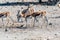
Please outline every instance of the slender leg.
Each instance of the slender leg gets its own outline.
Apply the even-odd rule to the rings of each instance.
[[[18,22],[22,22],[23,22],[21,16],[19,19],[18,17]],[[19,21],[19,20],[20,20],[21,21]]]
[[[7,24],[6,26],[5,31],[9,31],[7,30],[8,26],[7,25],[9,25],[8,22],[9,24],[9,17],[10,19],[9,15],[6,19],[7,19]]]
[[[41,29],[42,29],[42,24],[39,20],[41,19],[39,18],[43,18],[42,17],[41,13],[39,16],[38,24]]]
[[[48,24],[48,20],[46,16],[45,15],[45,20],[47,23],[46,24],[46,28]]]
[[[35,16],[34,18],[33,21],[34,19],[33,26],[34,28],[35,26]]]
[[[20,19],[18,16],[17,19],[18,17],[18,23]]]
[[[45,22],[44,17],[45,16],[41,16],[43,20],[41,26],[41,30],[43,27]]]
[[[32,27],[34,27],[34,17],[32,17]]]
[[[19,17],[18,15],[17,19],[19,19],[17,21],[19,22],[20,19],[22,23],[23,22],[20,15]]]
[[[25,19],[26,23],[26,28],[27,26],[27,16]]]
[[[15,22],[12,18],[11,16],[8,16],[11,20],[13,22],[12,26],[13,26]]]
[[[45,15],[45,19],[48,24],[48,20],[46,16]]]
[[[9,31],[7,29],[8,26],[7,25],[9,25],[8,22],[9,24],[9,20],[7,16],[7,21],[8,21],[5,29],[5,31]]]
[[[4,24],[3,19],[2,17],[3,26],[4,28]]]
[[[37,18],[35,16],[35,20],[38,22]]]
[[[4,24],[3,19],[2,17],[3,26],[4,28]],[[5,31],[7,31],[7,28],[5,28]]]
[[[46,16],[44,16],[43,21],[44,19],[44,23],[47,29],[48,21],[48,20]]]

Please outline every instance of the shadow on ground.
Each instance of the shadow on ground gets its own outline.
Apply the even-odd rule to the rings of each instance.
[[[28,6],[30,4],[34,4],[35,5],[39,4],[44,5],[48,5],[52,6],[56,5],[59,1],[60,0],[52,0],[54,1],[48,0],[47,2],[43,2],[39,0],[39,2],[14,2],[8,3],[10,2],[4,3],[0,3],[0,6],[8,6],[19,5],[23,5]]]

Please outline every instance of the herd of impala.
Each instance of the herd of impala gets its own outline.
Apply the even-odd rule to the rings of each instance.
[[[38,16],[44,18],[45,20],[43,21],[47,20],[46,16],[46,11],[44,10],[39,10],[36,12],[34,12],[34,9],[30,7],[26,8],[28,9],[24,9],[20,14],[20,10],[18,13],[19,13],[17,17],[19,19],[17,19],[19,23],[20,18],[23,17],[27,23],[27,18],[31,16],[33,19],[34,17],[34,23],[36,19],[36,21],[38,21],[36,17]],[[3,22],[3,18],[7,18],[8,21],[7,26],[9,22],[8,18],[10,17],[10,12],[0,12],[0,18],[2,18],[2,22]],[[47,22],[49,21],[45,21]],[[28,21],[29,21],[29,20],[28,19]],[[27,28],[27,25],[26,26]],[[34,26],[34,25],[33,24],[33,26]],[[6,26],[6,28],[7,28],[7,27]]]

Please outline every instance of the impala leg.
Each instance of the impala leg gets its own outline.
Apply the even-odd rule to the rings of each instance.
[[[42,29],[42,23],[40,21],[42,17],[41,13],[39,16],[38,22],[38,26]]]
[[[34,18],[33,21],[34,19],[33,23],[33,27],[35,27],[35,16]]]
[[[17,19],[18,23],[20,19],[22,23],[23,22],[21,18],[21,15],[17,17],[18,21]]]
[[[39,25],[39,20],[35,17],[36,22],[38,22],[38,27]]]
[[[4,28],[4,24],[3,19],[2,17],[3,26]]]
[[[2,17],[3,28],[4,28],[4,24],[3,19]]]
[[[42,19],[41,23],[42,21],[41,28],[42,29],[45,23],[44,16],[42,16],[43,21]]]
[[[21,17],[17,20],[19,21],[20,19],[20,22],[23,22]]]
[[[35,20],[38,22],[37,18],[35,16]]]
[[[48,24],[48,20],[46,16],[45,15],[46,26],[47,28]]]
[[[46,16],[43,16],[44,23],[47,29],[48,24],[48,20]]]
[[[20,19],[18,16],[17,19],[18,17],[18,23]]]
[[[2,17],[3,27],[4,29],[4,24],[3,19]],[[5,28],[5,31],[7,31],[7,28]]]
[[[7,29],[8,26],[7,25],[9,25],[8,22],[9,24],[9,20],[7,16],[7,21],[8,21],[5,29],[5,31],[9,31]]]
[[[5,31],[6,33],[7,29],[6,27],[4,31]]]
[[[27,26],[27,16],[25,19],[26,23],[26,28]]]
[[[4,29],[4,24],[3,19],[2,17],[3,27]],[[6,32],[6,27],[5,30]]]
[[[32,17],[32,27],[34,27],[34,17]]]

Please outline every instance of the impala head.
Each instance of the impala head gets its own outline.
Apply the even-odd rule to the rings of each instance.
[[[19,15],[23,17],[25,16],[25,13],[23,12]]]
[[[30,14],[34,13],[34,9],[33,8],[29,8],[29,10]]]
[[[10,16],[10,13],[8,12],[1,12],[0,14],[2,14],[6,16]]]
[[[4,13],[6,16],[10,16],[10,12],[6,12]]]
[[[44,17],[46,15],[46,11],[41,11],[41,13]]]

